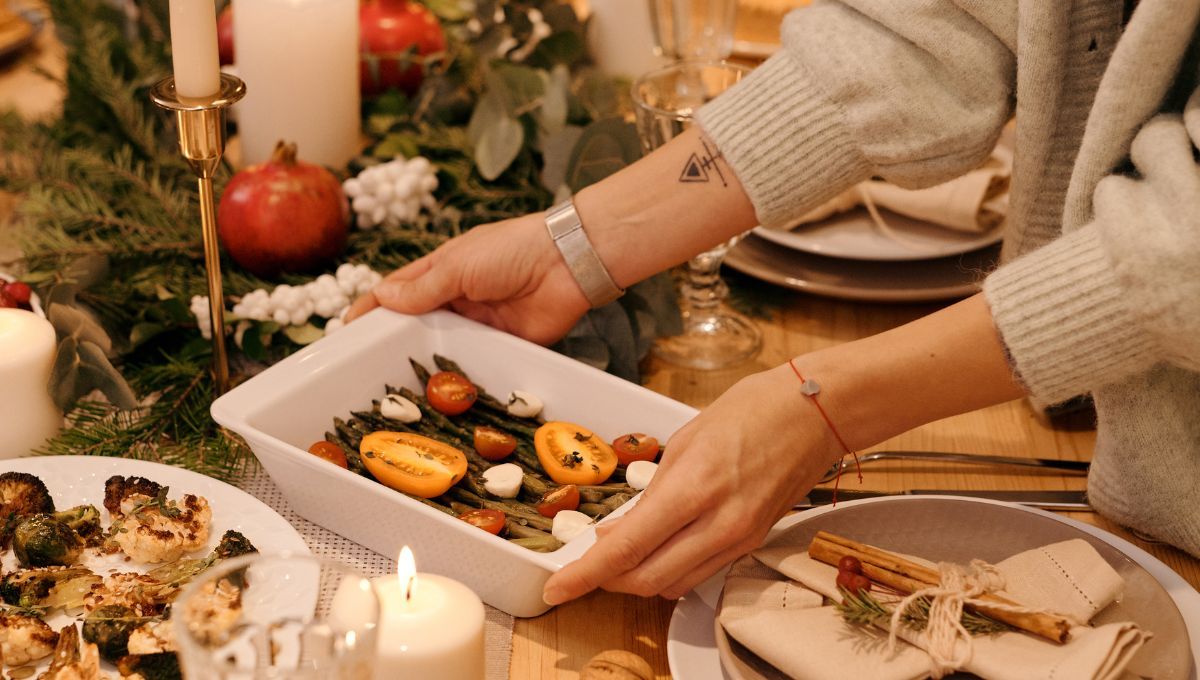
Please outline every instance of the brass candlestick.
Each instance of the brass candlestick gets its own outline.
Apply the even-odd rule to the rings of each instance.
[[[225,109],[243,98],[246,90],[244,82],[236,77],[222,73],[220,77],[220,90],[209,97],[184,97],[177,94],[174,77],[168,77],[158,82],[151,91],[151,98],[159,107],[175,112],[178,132],[180,150],[198,179],[201,219],[209,299],[215,387],[217,395],[227,391],[229,384],[229,369],[224,336],[223,291],[212,180],[223,154],[225,133]]]

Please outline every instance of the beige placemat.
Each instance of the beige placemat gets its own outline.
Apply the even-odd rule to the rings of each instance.
[[[240,478],[235,481],[235,485],[258,499],[276,511],[297,530],[315,555],[332,558],[355,568],[365,576],[373,577],[396,573],[396,564],[394,560],[366,548],[319,526],[303,518],[290,509],[282,493],[258,463],[252,461]],[[486,668],[487,680],[506,680],[509,676],[512,647],[513,617],[497,609],[485,605],[486,613],[485,632]]]

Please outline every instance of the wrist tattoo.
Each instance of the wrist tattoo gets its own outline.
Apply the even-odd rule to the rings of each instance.
[[[702,136],[699,141],[702,149],[691,154],[685,163],[678,181],[682,183],[710,183],[714,174],[724,188],[729,186],[719,164],[723,161],[723,155],[711,141],[706,139]]]

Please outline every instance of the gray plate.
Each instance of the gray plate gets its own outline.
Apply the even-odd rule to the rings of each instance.
[[[1087,541],[1126,581],[1123,598],[1098,614],[1092,622],[1096,624],[1131,620],[1154,635],[1127,668],[1133,675],[1160,680],[1183,680],[1189,677],[1193,663],[1186,625],[1172,599],[1155,578],[1130,558],[1099,538],[1056,520],[1011,507],[951,499],[900,499],[855,505],[820,515],[789,528],[772,544],[785,543],[804,549],[818,530],[841,534],[871,545],[932,560],[965,563],[976,558],[995,563],[1017,553],[1044,545],[1077,538]],[[784,675],[725,634],[719,623],[715,623],[716,642],[724,670],[735,680],[787,680]],[[719,621],[722,602],[718,601],[715,620]],[[969,674],[955,674],[953,678],[975,678]]]

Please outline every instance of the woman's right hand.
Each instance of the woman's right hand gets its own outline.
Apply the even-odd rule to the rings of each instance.
[[[548,234],[541,213],[477,227],[447,242],[431,253],[391,273],[371,292],[355,301],[347,315],[347,322],[378,306],[409,314],[420,314],[445,306],[462,315],[540,344],[549,344],[561,338],[590,307]]]

